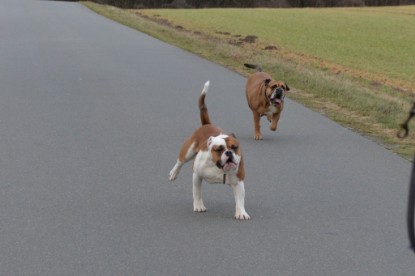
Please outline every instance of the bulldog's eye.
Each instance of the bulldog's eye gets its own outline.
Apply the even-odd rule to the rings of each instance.
[[[223,151],[224,149],[222,146],[216,149],[214,150],[219,153]]]
[[[238,150],[238,146],[233,145],[232,147],[231,145],[231,149],[234,151],[237,151]]]

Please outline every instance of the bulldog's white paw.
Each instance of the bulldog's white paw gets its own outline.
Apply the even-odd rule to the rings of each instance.
[[[250,217],[247,212],[243,211],[237,211],[235,214],[235,219],[240,220],[249,220],[250,218]]]
[[[169,180],[172,181],[176,179],[180,171],[180,167],[181,167],[179,163],[180,162],[177,162],[170,172],[169,175]]]
[[[176,179],[177,177],[177,170],[175,170],[173,169],[169,174],[169,180],[172,181]]]
[[[197,212],[206,212],[207,210],[208,209],[204,206],[203,202],[197,202],[199,203],[194,203],[194,211]]]

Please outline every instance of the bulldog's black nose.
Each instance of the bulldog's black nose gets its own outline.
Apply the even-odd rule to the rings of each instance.
[[[232,152],[230,151],[226,151],[225,154],[228,158],[232,158],[233,156]]]
[[[276,98],[281,99],[283,96],[284,90],[281,88],[277,88],[276,91]]]

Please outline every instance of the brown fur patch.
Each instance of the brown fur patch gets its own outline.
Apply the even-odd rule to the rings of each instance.
[[[210,136],[216,136],[223,132],[221,129],[214,126],[210,124],[206,125],[204,125],[201,127],[195,130],[195,131],[190,137],[186,139],[182,146],[179,156],[179,161],[184,161],[188,151],[192,144],[194,143],[194,155],[196,155],[200,150],[205,151],[207,150],[207,140],[208,140]]]
[[[221,157],[223,153],[226,149],[224,146],[220,145],[216,145],[212,147],[211,152],[212,159],[213,163],[215,163],[220,169],[221,167]]]

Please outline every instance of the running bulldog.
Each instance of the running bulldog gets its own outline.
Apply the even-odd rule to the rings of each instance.
[[[246,94],[248,105],[253,112],[254,126],[254,140],[263,140],[260,128],[260,118],[265,115],[270,123],[270,131],[276,131],[281,114],[284,107],[285,92],[291,90],[285,82],[273,80],[271,76],[267,73],[263,72],[261,66],[249,64],[244,64],[246,67],[257,70],[249,77],[246,84]]]

